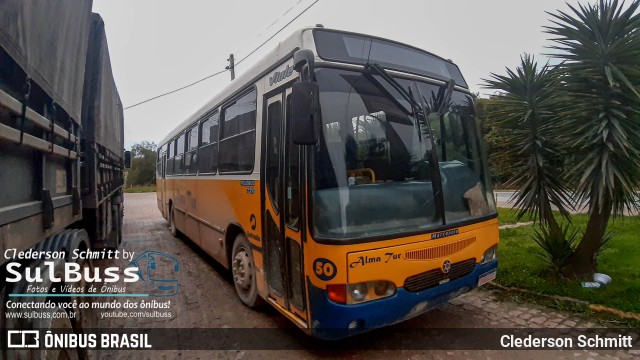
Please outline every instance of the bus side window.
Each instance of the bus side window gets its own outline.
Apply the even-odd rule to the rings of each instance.
[[[200,144],[198,168],[199,173],[215,174],[217,170],[218,160],[218,139],[219,117],[219,113],[217,112],[207,117],[200,125]]]
[[[167,145],[167,151],[166,170],[166,175],[173,175],[174,151],[174,147],[175,148],[172,143],[174,142],[170,141]]]
[[[182,175],[184,172],[184,165],[183,158],[185,143],[185,133],[181,133],[175,141],[175,148],[176,154],[174,160],[174,175]]]
[[[222,124],[222,132],[219,147],[219,173],[246,172],[251,172],[254,166],[255,150],[255,133],[257,94],[255,88],[223,109],[221,118]]]
[[[157,149],[156,156],[156,179],[160,179],[162,176],[162,160],[163,146],[159,146]]]
[[[198,133],[199,127],[195,126],[186,132],[186,150],[184,164],[185,162],[185,174],[192,175],[196,174],[198,169],[197,165],[198,163]]]

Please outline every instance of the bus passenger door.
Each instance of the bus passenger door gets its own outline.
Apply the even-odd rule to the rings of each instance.
[[[265,138],[266,142],[265,161],[265,205],[264,210],[265,238],[265,268],[270,298],[282,307],[293,313],[306,324],[305,294],[303,276],[301,230],[301,165],[300,146],[292,144],[289,130],[290,88],[266,100],[266,117]]]

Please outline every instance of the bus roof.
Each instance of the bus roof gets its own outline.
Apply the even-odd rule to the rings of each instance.
[[[374,36],[343,31],[327,29],[320,27],[309,26],[297,30],[281,42],[273,49],[264,56],[259,62],[255,64],[225,87],[209,101],[175,128],[166,136],[161,140],[158,146],[163,146],[169,141],[193,124],[205,115],[213,110],[225,101],[244,89],[249,85],[258,80],[258,77],[266,75],[266,71],[269,70],[287,57],[291,55],[294,50],[305,48],[305,43],[308,47],[304,33],[312,31],[314,29],[321,29],[331,32],[339,32],[345,34],[359,35],[368,37],[374,39],[384,40],[399,44],[417,50],[455,66],[452,62],[422,49],[417,48],[410,45],[399,43],[395,41]],[[316,61],[322,61],[316,53]]]

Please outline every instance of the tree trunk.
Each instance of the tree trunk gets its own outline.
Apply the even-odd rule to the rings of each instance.
[[[596,256],[606,231],[612,208],[612,204],[609,195],[605,195],[604,204],[600,210],[597,203],[592,207],[585,233],[575,251],[567,261],[567,265],[562,272],[565,277],[588,281],[592,281],[594,272],[596,272],[597,268]]]
[[[549,200],[545,197],[543,216],[542,222],[546,224],[549,228],[550,234],[556,239],[562,238],[562,231],[553,214]]]

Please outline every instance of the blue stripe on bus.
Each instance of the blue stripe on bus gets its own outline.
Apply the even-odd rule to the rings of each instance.
[[[498,264],[498,259],[483,265],[476,265],[475,269],[471,274],[430,289],[418,292],[410,292],[400,287],[394,296],[387,298],[359,304],[349,305],[338,304],[328,299],[326,290],[315,287],[309,282],[310,310],[313,336],[325,339],[339,339],[406,320],[440,306],[451,298],[476,288],[479,276],[496,269]],[[355,329],[349,329],[349,325],[355,320],[359,326]]]

